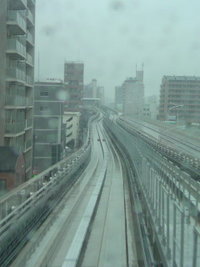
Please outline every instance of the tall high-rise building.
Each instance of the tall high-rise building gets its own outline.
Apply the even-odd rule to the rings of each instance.
[[[24,156],[25,162],[26,179],[30,178],[32,174],[32,130],[33,90],[34,66],[34,46],[35,24],[35,0],[1,0],[0,5],[0,65],[1,63],[0,72],[0,146],[12,147]]]
[[[160,89],[160,98],[159,115],[159,119],[164,120],[171,120],[173,119],[180,122],[181,121],[187,124],[196,123],[200,123],[200,77],[190,76],[163,76],[162,83]]]
[[[84,73],[84,64],[79,62],[66,62],[64,66],[64,79],[65,87],[67,91],[68,95],[68,99],[66,102],[65,109],[68,111],[79,111],[82,104],[83,93]]]
[[[144,98],[144,93],[143,74],[143,70],[141,71],[136,71],[136,76],[135,78],[129,77],[131,78],[126,79],[122,85],[123,95],[123,111],[124,115],[136,117],[138,117],[142,116],[143,112]]]

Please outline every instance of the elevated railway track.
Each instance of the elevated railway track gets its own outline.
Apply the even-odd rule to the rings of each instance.
[[[154,150],[167,158],[175,164],[181,169],[189,174],[194,179],[200,182],[200,146],[196,145],[188,140],[182,139],[171,133],[168,132],[167,134],[165,130],[155,128],[150,126],[145,123],[134,121],[127,119],[121,118],[117,120],[118,123],[133,135],[138,136],[140,140],[145,142],[145,144],[153,148]]]
[[[199,159],[191,153],[187,154],[172,144],[175,140],[171,142],[161,140],[157,133],[150,135],[151,130],[143,131],[137,123],[132,124],[124,119],[113,120],[106,116],[102,125],[102,116],[97,115],[91,119],[88,135],[85,143],[81,149],[71,156],[48,169],[31,181],[24,184],[4,197],[0,199],[0,266],[91,266],[171,266],[184,267],[191,266],[196,267],[200,265],[200,185],[197,174],[199,170]]]
[[[196,179],[191,171],[192,164],[187,168],[187,172],[175,161],[171,160],[170,154],[173,155],[174,151],[170,151],[173,147],[163,147],[167,145],[162,143],[162,148],[159,149],[157,140],[144,132],[138,127],[131,125],[127,120],[112,120],[106,119],[105,123],[118,142],[128,154],[134,167],[136,174],[136,182],[138,185],[141,199],[143,216],[146,226],[148,230],[148,234],[152,247],[157,250],[162,260],[163,266],[196,266],[200,265],[200,257],[198,248],[200,240],[200,223],[199,219],[200,209],[200,185],[198,179]],[[168,148],[167,156],[161,152]],[[193,159],[193,155],[189,154],[190,159]]]

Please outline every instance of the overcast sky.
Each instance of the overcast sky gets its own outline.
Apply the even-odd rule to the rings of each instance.
[[[85,65],[85,84],[90,82],[91,78],[96,78],[99,85],[105,86],[106,96],[110,98],[114,97],[114,87],[121,84],[128,77],[135,76],[136,63],[139,69],[144,62],[144,73],[145,95],[159,94],[161,80],[163,75],[196,75],[200,76],[200,0],[126,0],[121,1],[101,0],[36,0],[36,69],[35,76],[37,81],[38,77],[38,53],[40,60],[40,79],[53,78],[58,78],[63,79],[64,65],[64,60],[77,61],[83,61]]]

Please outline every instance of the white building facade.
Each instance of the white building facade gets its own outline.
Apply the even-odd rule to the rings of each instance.
[[[141,117],[143,115],[144,97],[144,92],[143,75],[143,71],[136,71],[136,76],[135,78],[129,77],[131,78],[126,79],[122,85],[123,95],[123,112],[125,116],[137,117]]]

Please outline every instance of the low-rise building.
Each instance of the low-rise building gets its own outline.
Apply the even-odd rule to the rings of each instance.
[[[63,123],[65,126],[65,137],[66,153],[68,148],[73,149],[77,147],[78,146],[79,136],[79,125],[81,113],[79,112],[66,112],[65,110],[63,117]]]
[[[54,164],[63,158],[65,145],[65,125],[63,124],[64,104],[63,98],[62,98],[64,90],[64,84],[60,82],[36,82],[35,85],[34,110],[34,169],[34,173],[38,173],[46,169],[50,166]]]

